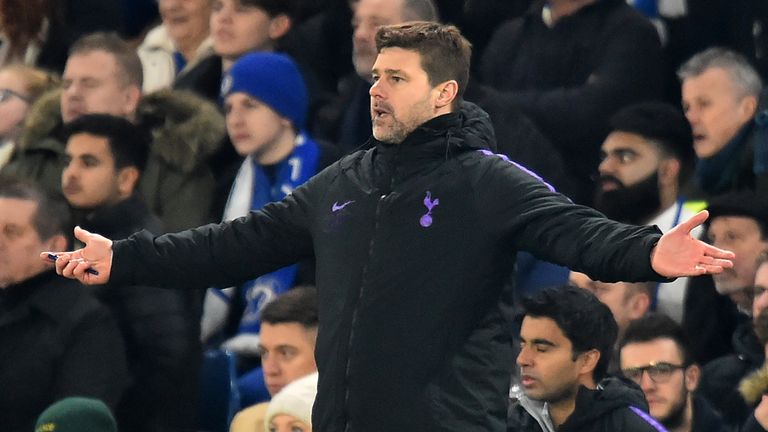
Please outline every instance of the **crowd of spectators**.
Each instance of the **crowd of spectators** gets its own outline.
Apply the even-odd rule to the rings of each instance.
[[[608,306],[618,324],[606,370],[635,382],[649,399],[650,414],[670,430],[703,430],[703,424],[768,431],[768,403],[738,387],[743,378],[757,382],[765,359],[765,265],[768,248],[768,30],[768,3],[760,0],[156,0],[31,0],[0,3],[0,354],[0,431],[31,431],[43,409],[60,399],[75,395],[102,400],[113,413],[120,431],[196,430],[198,379],[203,349],[225,349],[235,353],[242,412],[232,430],[311,430],[310,409],[317,381],[314,361],[275,385],[275,358],[306,355],[294,346],[314,348],[316,325],[306,298],[281,298],[314,283],[314,263],[309,260],[234,286],[182,291],[145,286],[84,287],[54,279],[49,268],[33,262],[41,250],[64,250],[73,245],[74,224],[116,240],[144,229],[160,234],[236,218],[280,200],[343,155],[371,148],[370,71],[377,56],[375,37],[378,27],[410,21],[438,21],[455,24],[473,45],[471,74],[463,100],[488,114],[498,153],[534,172],[575,203],[593,207],[616,221],[671,229],[700,209],[709,208],[711,219],[693,234],[736,253],[735,266],[721,275],[686,278],[666,283],[605,283],[525,253],[517,257],[516,298],[567,283],[589,290]],[[677,369],[683,373],[675,391],[680,403],[670,408],[653,400]],[[531,364],[527,335],[521,365]],[[334,203],[334,213],[350,203]],[[602,373],[587,378],[597,384]]]

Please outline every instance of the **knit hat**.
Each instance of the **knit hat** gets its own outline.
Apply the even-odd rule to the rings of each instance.
[[[116,432],[117,428],[115,420],[109,408],[100,400],[81,397],[70,397],[61,400],[51,405],[39,416],[35,428],[35,432]]]
[[[709,221],[713,221],[716,217],[727,216],[735,216],[748,217],[754,219],[763,229],[768,230],[768,197],[762,196],[752,191],[738,191],[718,196],[710,200],[707,208],[710,214]]]
[[[318,373],[316,372],[291,382],[276,394],[269,403],[265,419],[265,430],[269,430],[270,423],[273,418],[279,415],[289,415],[311,426],[311,419],[312,409],[317,390]]]
[[[283,54],[260,52],[254,52],[243,56],[236,61],[222,81],[221,94],[224,99],[232,93],[244,92],[268,105],[279,114],[292,122],[295,128],[300,129],[304,128],[308,107],[308,99],[306,86],[299,70],[291,58]]]
[[[648,139],[658,141],[665,150],[673,154],[685,164],[691,163],[695,157],[691,127],[689,123],[680,110],[668,104],[659,102],[643,102],[626,107],[617,112],[610,120],[611,130],[626,132],[636,134]]]

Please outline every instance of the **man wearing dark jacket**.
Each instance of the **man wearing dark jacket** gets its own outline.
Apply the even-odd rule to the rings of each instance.
[[[97,296],[108,306],[115,316],[125,339],[129,370],[132,380],[116,410],[116,415],[121,431],[149,432],[188,429],[194,427],[198,369],[200,361],[199,326],[195,322],[200,312],[201,294],[194,291],[169,290],[152,286],[134,286],[111,284],[96,289]],[[142,229],[162,233],[160,220],[148,210],[136,188],[147,160],[149,137],[126,119],[103,114],[87,114],[67,124],[64,132],[67,142],[65,150],[66,162],[62,177],[62,190],[67,200],[77,213],[77,223],[89,230],[121,240]]]
[[[661,98],[663,91],[663,56],[657,32],[648,20],[622,0],[536,0],[525,15],[500,25],[486,48],[481,61],[479,79],[481,85],[471,85],[466,98],[482,107],[506,107],[507,111],[520,110],[554,146],[559,157],[568,162],[567,169],[579,186],[572,197],[577,203],[589,202],[594,188],[591,178],[599,162],[600,145],[609,132],[609,118],[621,108],[636,102]]]
[[[663,430],[647,415],[647,405],[641,390],[613,378],[604,380],[617,337],[618,327],[609,308],[588,291],[572,286],[544,289],[532,297],[523,299],[523,318],[520,333],[521,349],[516,361],[520,368],[520,391],[510,410],[508,422],[509,431],[532,432],[576,431],[580,432],[607,431],[649,432]]]
[[[116,405],[127,384],[126,363],[122,338],[111,314],[79,284],[56,277],[50,266],[36,258],[39,247],[66,247],[67,241],[65,232],[69,230],[69,212],[65,202],[53,199],[31,184],[3,177],[0,181],[0,430],[7,432],[28,432],[34,429],[35,421],[42,411],[52,403],[67,396],[84,396],[99,399],[112,408]]]
[[[556,193],[526,169],[490,152],[492,130],[486,114],[473,105],[459,103],[469,74],[470,46],[454,26],[418,22],[380,28],[370,96],[375,148],[347,156],[294,190],[289,196],[241,219],[154,239],[146,233],[118,242],[78,229],[75,233],[87,246],[63,255],[56,264],[59,273],[93,285],[113,279],[122,283],[162,283],[177,287],[235,284],[313,255],[316,259],[320,323],[316,351],[320,379],[313,412],[313,431],[506,431],[506,406],[513,356],[507,317],[509,295],[502,287],[510,277],[515,249],[526,249],[543,258],[587,272],[602,280],[639,280],[718,272],[730,265],[731,254],[693,239],[688,232],[707,217],[703,212],[660,237],[658,230],[619,224]]]

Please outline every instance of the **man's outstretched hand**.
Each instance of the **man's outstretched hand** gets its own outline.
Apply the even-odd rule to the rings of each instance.
[[[55,259],[55,267],[58,274],[71,279],[76,279],[84,284],[93,285],[107,283],[110,277],[112,262],[112,241],[100,235],[91,233],[77,226],[74,231],[75,237],[86,245],[81,249],[69,252],[59,252],[47,251],[40,254],[41,259],[50,262]]]
[[[666,277],[698,276],[705,274],[716,274],[722,272],[724,268],[734,267],[732,261],[735,257],[733,252],[717,248],[691,236],[690,231],[705,222],[709,215],[705,209],[678,225],[663,235],[651,253],[651,267],[659,274]]]

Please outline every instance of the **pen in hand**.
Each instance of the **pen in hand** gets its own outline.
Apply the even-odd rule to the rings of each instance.
[[[86,272],[95,276],[99,275],[98,271],[92,268],[89,268],[85,270]],[[58,258],[59,257],[55,254],[48,253],[48,257],[50,260],[55,262]],[[81,259],[77,262],[82,262],[85,261]]]

